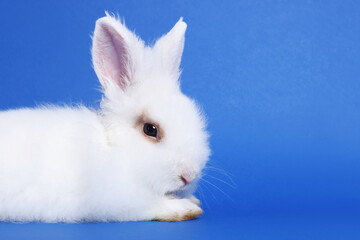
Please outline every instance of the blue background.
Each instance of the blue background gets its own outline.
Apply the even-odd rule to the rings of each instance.
[[[20,1],[0,0],[0,109],[16,108],[44,103],[82,103],[88,106],[97,106],[101,96],[97,89],[99,85],[90,60],[91,36],[96,19],[104,16],[104,10],[117,13],[125,19],[129,28],[134,30],[149,44],[172,28],[181,15],[188,24],[183,62],[182,88],[185,93],[197,99],[207,113],[213,153],[205,179],[200,185],[198,195],[202,201],[205,214],[198,220],[179,223],[144,222],[140,223],[82,224],[22,224],[0,223],[0,239],[34,238],[39,239],[151,238],[158,239],[208,239],[212,238],[237,239],[360,239],[360,30],[360,3],[356,1],[167,1]]]

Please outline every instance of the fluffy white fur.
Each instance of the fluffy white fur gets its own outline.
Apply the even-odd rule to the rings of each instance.
[[[120,21],[108,14],[96,22],[92,51],[94,68],[103,87],[104,96],[99,110],[93,110],[82,107],[73,108],[49,107],[5,111],[0,113],[0,221],[33,221],[56,222],[101,221],[176,220],[184,220],[196,217],[201,211],[192,195],[198,179],[210,153],[204,120],[194,102],[181,93],[178,80],[180,74],[179,67],[183,49],[186,24],[180,19],[169,33],[160,38],[153,47],[148,47]],[[142,125],[137,124],[141,117],[158,124],[164,136],[159,142],[153,141],[143,134]],[[186,174],[191,175],[194,180],[185,187],[179,176]]]

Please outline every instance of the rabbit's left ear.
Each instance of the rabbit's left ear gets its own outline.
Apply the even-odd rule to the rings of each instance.
[[[161,52],[161,63],[166,70],[173,71],[178,71],[181,61],[182,53],[183,53],[185,37],[185,33],[187,26],[181,17],[180,19],[170,31],[156,42],[155,47],[157,49]]]
[[[93,38],[92,55],[94,69],[104,89],[107,89],[109,85],[117,86],[125,91],[127,86],[131,83],[134,70],[134,64],[135,56],[134,52],[139,42],[136,36],[131,31],[126,28],[126,26],[116,19],[107,14],[107,16],[97,20]]]

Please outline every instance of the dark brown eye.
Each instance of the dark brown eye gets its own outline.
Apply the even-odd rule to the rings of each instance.
[[[145,123],[143,128],[143,132],[147,135],[151,137],[157,138],[158,132],[158,130],[156,126],[152,124],[148,123]]]

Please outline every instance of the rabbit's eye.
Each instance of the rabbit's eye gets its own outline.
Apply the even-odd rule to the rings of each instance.
[[[149,123],[145,123],[143,129],[144,133],[147,135],[151,137],[157,138],[158,133],[158,129],[157,128],[155,125]]]

